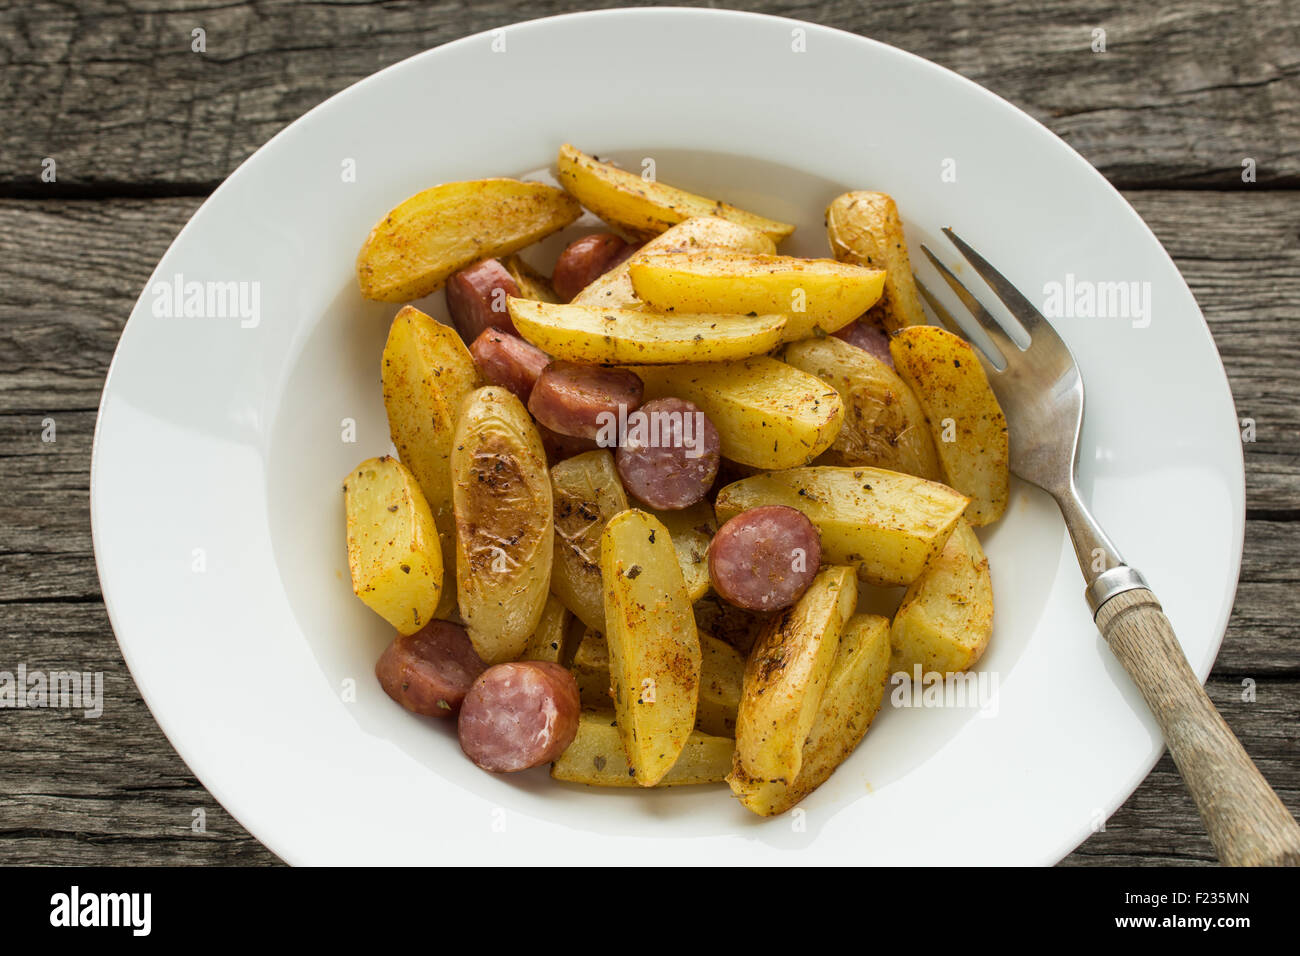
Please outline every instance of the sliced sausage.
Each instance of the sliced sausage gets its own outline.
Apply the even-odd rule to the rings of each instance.
[[[617,421],[620,409],[626,415],[639,408],[645,388],[640,378],[629,370],[583,365],[562,360],[550,364],[539,377],[528,402],[528,409],[539,422],[552,430],[568,436],[593,439],[599,435],[603,422],[602,413],[612,413]]]
[[[869,314],[832,333],[837,337],[848,343],[868,352],[892,368],[893,362],[889,347],[889,335]]]
[[[600,447],[594,439],[564,435],[554,431],[539,423],[535,423],[549,464],[553,466],[558,462],[585,452],[596,450]]]
[[[467,756],[482,769],[500,773],[520,771],[557,759],[575,738],[581,706],[576,680],[567,669],[556,663],[530,661],[499,664],[484,671],[474,683],[464,701],[458,725],[460,743]]]
[[[781,504],[753,508],[736,515],[722,526],[712,540],[709,549],[710,574],[715,591],[725,600],[747,610],[772,611],[792,606],[809,586],[817,573],[821,558],[819,534],[808,518],[796,509]]]
[[[481,375],[488,384],[501,386],[509,390],[526,403],[539,376],[550,361],[550,357],[540,349],[515,335],[492,328],[487,328],[473,342],[469,350]]]
[[[620,256],[632,249],[622,238],[610,233],[598,233],[579,238],[568,245],[559,256],[553,272],[552,285],[556,293],[563,301],[568,302],[584,288],[615,265]]]
[[[488,666],[475,651],[465,628],[449,622],[434,620],[413,635],[398,635],[381,656],[376,666],[376,675],[385,692],[405,708],[419,714],[437,717],[450,717],[458,712],[472,684]]]
[[[648,402],[629,415],[626,433],[615,455],[616,464],[626,491],[653,508],[675,510],[691,506],[704,498],[716,479],[720,460],[720,435],[708,417],[692,402],[672,396]]]
[[[504,266],[497,259],[487,259],[452,275],[446,284],[446,299],[451,320],[466,343],[473,343],[486,328],[494,328],[514,334],[516,330],[509,316],[506,305],[506,296],[520,296],[518,285]]]

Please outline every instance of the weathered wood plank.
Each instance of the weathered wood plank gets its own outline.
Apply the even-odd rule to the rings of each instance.
[[[282,127],[325,98],[385,66],[458,37],[529,18],[595,7],[625,6],[627,0],[537,0],[524,11],[511,0],[477,2],[301,4],[278,0],[213,4],[200,0],[143,0],[129,5],[103,0],[72,4],[38,0],[0,9],[0,115],[0,188],[10,195],[73,194],[79,189],[140,191],[140,186],[207,191]],[[752,8],[822,23],[882,40],[951,67],[1022,107],[1066,139],[1113,180],[1128,186],[1193,185],[1240,188],[1242,159],[1255,159],[1259,183],[1295,186],[1300,178],[1300,7],[1288,0],[1180,0],[1154,8],[1111,0],[1053,0],[1026,5],[1016,0],[859,3],[855,0],[765,0]],[[58,184],[41,183],[42,160],[50,156],[58,163]],[[192,52],[192,30],[206,30],[206,52]],[[1106,52],[1093,52],[1095,29],[1106,30]]]

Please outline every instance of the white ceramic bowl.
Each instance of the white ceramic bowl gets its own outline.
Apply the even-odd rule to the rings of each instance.
[[[1046,496],[1017,483],[1006,519],[984,536],[996,586],[997,630],[980,670],[998,678],[993,708],[886,708],[856,754],[795,815],[760,821],[715,787],[659,792],[597,792],[553,783],[543,770],[504,778],[480,772],[461,756],[452,728],[410,715],[382,694],[372,673],[390,629],[351,595],[344,546],[340,480],[357,460],[390,450],[377,367],[392,308],[359,298],[353,259],[371,224],[405,196],[442,181],[544,170],[564,140],[636,167],[653,156],[659,178],[798,224],[789,252],[825,256],[822,209],[845,188],[883,189],[898,198],[913,246],[923,240],[955,260],[939,229],[951,224],[1034,299],[1053,280],[1150,282],[1151,322],[1073,317],[1055,323],[1081,363],[1089,393],[1080,482],[1124,555],[1150,577],[1199,676],[1208,673],[1229,616],[1240,561],[1244,522],[1243,468],[1235,416],[1223,369],[1196,304],[1166,253],[1130,207],[1082,158],[1022,112],[952,72],[868,39],[795,21],[722,11],[640,9],[562,16],[463,39],[381,71],[306,114],[244,163],[196,214],[165,256],[126,326],[105,387],[92,464],[93,533],[103,592],[126,662],[160,725],[196,775],[254,836],[290,863],[1052,863],[1082,841],[1143,780],[1162,748],[1153,720],[1094,630],[1061,520]],[[260,293],[259,314],[165,315],[175,276]],[[356,422],[356,442],[344,442],[345,418]]]

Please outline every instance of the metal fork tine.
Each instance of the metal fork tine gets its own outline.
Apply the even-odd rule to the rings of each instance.
[[[970,263],[975,270],[1021,324],[1032,340],[1035,335],[1051,328],[1037,308],[1004,276],[950,228],[944,227],[942,231]]]
[[[914,281],[918,290],[943,325],[951,332],[970,344],[983,365],[991,379],[999,371],[993,360],[977,342],[971,342],[965,330],[956,322],[951,314],[938,300],[919,278],[914,275]]]
[[[944,278],[981,327],[1004,356],[1009,356],[1021,350],[1004,328],[942,262],[933,253],[928,247],[922,244],[921,249]]]

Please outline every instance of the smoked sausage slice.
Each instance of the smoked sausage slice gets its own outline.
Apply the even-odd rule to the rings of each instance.
[[[564,361],[554,361],[542,372],[530,396],[527,408],[537,421],[555,432],[573,437],[594,439],[599,435],[602,425],[601,413],[611,413],[617,423],[621,408],[625,416],[640,407],[645,385],[637,375],[625,369],[597,367]]]
[[[473,342],[469,350],[481,375],[488,384],[503,386],[526,404],[539,376],[550,361],[550,357],[540,349],[515,335],[488,327]]]
[[[868,315],[858,319],[837,331],[833,335],[852,345],[863,349],[893,368],[893,360],[890,352],[888,333]]]
[[[376,666],[376,675],[385,692],[405,708],[419,714],[437,717],[449,717],[456,714],[471,686],[487,666],[475,651],[465,629],[448,621],[434,620],[413,635],[398,635],[381,656]]]
[[[772,611],[792,606],[806,590],[816,576],[821,558],[819,534],[808,518],[796,509],[781,504],[753,508],[734,516],[721,527],[711,541],[709,551],[710,576],[715,590],[724,600],[750,611]]]
[[[673,397],[667,397],[648,402],[628,416],[628,427],[614,458],[626,491],[652,508],[671,510],[687,508],[703,499],[715,481],[720,464],[720,435],[708,417],[692,402]]]
[[[563,301],[568,302],[584,288],[615,265],[619,258],[631,248],[622,238],[607,232],[584,236],[570,243],[559,256],[553,272],[552,285],[556,293]]]
[[[576,680],[566,668],[551,662],[529,661],[498,664],[485,670],[472,685],[461,710],[458,727],[460,743],[467,756],[482,769],[499,773],[521,771],[557,759],[575,738],[581,706]]]
[[[520,295],[519,287],[506,268],[497,259],[487,259],[452,275],[446,283],[446,299],[451,321],[466,343],[473,343],[486,328],[495,328],[515,335],[516,331],[507,311],[506,297]]]

